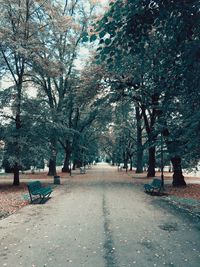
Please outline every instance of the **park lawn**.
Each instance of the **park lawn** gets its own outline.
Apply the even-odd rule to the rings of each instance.
[[[189,184],[185,187],[179,187],[181,188],[174,187],[171,185],[166,185],[166,190],[169,195],[174,195],[178,197],[184,198],[188,198],[193,199],[200,200],[200,184]]]
[[[21,183],[20,187],[19,185],[18,187],[6,184],[4,185],[1,184],[0,189],[0,219],[2,219],[14,213],[29,203],[28,200],[24,199],[24,196],[28,193],[27,191],[27,187],[25,183]]]
[[[47,172],[40,172],[42,173],[37,173],[33,174],[31,173],[21,174],[20,177],[21,183],[20,181],[20,186],[13,186],[12,183],[13,175],[9,174],[10,175],[1,175],[0,192],[0,219],[2,219],[16,212],[16,211],[29,204],[29,195],[27,187],[27,183],[30,179],[30,181],[35,180],[42,180],[42,185],[48,184],[53,182],[53,177],[49,176],[47,176]],[[59,172],[58,175],[62,178],[68,178],[69,174]]]

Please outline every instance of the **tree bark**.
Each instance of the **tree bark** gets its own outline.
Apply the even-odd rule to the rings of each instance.
[[[147,177],[155,177],[155,147],[150,147],[148,151],[149,152],[149,156],[148,165]]]
[[[167,126],[164,130],[163,128],[163,136],[165,137],[165,141],[167,145],[167,148],[171,157],[170,159],[172,163],[173,169],[173,183],[172,181],[173,186],[186,186],[186,181],[185,183],[184,177],[182,173],[181,158],[178,154],[180,154],[179,149],[180,144],[177,140],[175,141],[171,141],[169,140],[170,134],[168,129]]]
[[[62,172],[68,172],[69,174],[70,170],[70,165],[69,167],[70,163],[70,159],[72,150],[71,144],[69,140],[66,140],[65,143],[65,157],[64,164],[62,170]]]
[[[19,168],[18,163],[15,163],[14,170],[13,169],[14,174],[13,185],[15,186],[19,186],[20,185],[19,172]]]
[[[56,158],[55,157],[51,157],[49,161],[49,169],[48,176],[57,176],[56,167]]]
[[[139,107],[136,107],[136,115],[137,131],[137,146],[136,163],[136,173],[143,173],[143,154],[142,137],[142,133],[141,118],[140,114]]]
[[[137,158],[136,169],[136,173],[143,173],[143,148],[139,149],[137,151]]]
[[[132,157],[130,157],[130,171],[134,170],[133,169],[133,164]]]
[[[125,152],[123,152],[123,156],[124,164],[123,168],[126,169],[128,168],[128,160],[127,153]]]
[[[73,164],[72,170],[75,170],[76,168],[76,163],[74,159]]]
[[[51,143],[51,155],[49,161],[49,171],[47,175],[50,176],[57,176],[56,165],[57,149],[57,140],[55,136],[53,138],[52,136]]]
[[[152,106],[153,106],[152,110],[153,111],[149,112],[148,111],[149,119],[146,113],[147,110],[146,110],[145,106],[142,106],[142,113],[147,134],[148,134],[148,140],[150,145],[149,152],[149,163],[147,177],[154,177],[155,175],[155,162],[156,164],[155,155],[155,147],[154,142],[155,142],[157,137],[155,133],[154,128],[155,124],[160,112],[158,107],[159,105],[159,95],[158,93],[154,93],[151,97]]]
[[[70,160],[70,153],[67,151],[69,150],[65,151],[65,157],[64,164],[62,170],[62,172],[66,172],[69,173],[70,171],[70,166],[69,168]]]
[[[19,78],[19,82],[17,85],[17,96],[15,106],[16,104],[16,114],[15,119],[16,137],[15,135],[16,140],[14,144],[14,146],[16,161],[14,165],[14,169],[13,171],[14,175],[13,180],[13,185],[17,186],[20,185],[20,180],[19,176],[20,164],[21,153],[20,144],[20,138],[21,120],[21,100],[22,82],[22,77]]]
[[[171,157],[171,161],[173,166],[173,173],[174,171],[173,178],[173,183],[172,181],[173,186],[186,186],[186,181],[185,183],[184,177],[182,173],[181,158],[182,157],[176,156],[172,158]]]

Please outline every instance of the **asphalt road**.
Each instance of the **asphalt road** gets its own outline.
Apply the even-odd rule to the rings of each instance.
[[[51,199],[42,205],[28,205],[15,214],[0,221],[0,266],[16,267],[20,266],[27,267],[41,267],[45,266],[54,267],[60,266],[65,267],[120,267],[124,266],[151,267],[155,266],[200,267],[200,224],[198,219],[178,210],[168,204],[159,197],[146,195],[141,186],[134,185],[133,181],[125,173],[117,172],[116,168],[101,164],[87,171],[87,175],[77,175],[56,188],[53,193]]]

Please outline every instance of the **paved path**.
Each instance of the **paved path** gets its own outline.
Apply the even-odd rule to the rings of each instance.
[[[88,171],[86,175],[77,175],[66,182],[53,192],[51,199],[43,205],[28,205],[17,213],[0,221],[0,266],[16,267],[20,266],[27,267],[41,267],[45,266],[54,267],[79,267],[83,266],[90,267],[116,267],[129,266],[146,267],[161,266],[200,267],[200,225],[198,221],[169,207],[158,197],[152,197],[143,193],[142,187],[133,184],[133,180],[122,172],[117,172],[115,168],[105,165],[99,165]]]

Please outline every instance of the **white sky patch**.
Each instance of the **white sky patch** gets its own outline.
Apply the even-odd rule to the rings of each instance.
[[[76,61],[75,59],[75,64],[74,64],[76,69],[82,71],[84,67],[92,52],[97,49],[97,45],[94,41],[93,43],[89,43],[86,45],[81,47],[78,54]],[[106,9],[108,6],[110,1],[108,0],[89,0],[92,2],[90,3],[98,4],[97,10],[99,10],[96,12],[100,14],[105,12],[104,8]]]
[[[7,75],[1,80],[0,81],[0,91],[4,91],[3,90],[8,88],[15,85],[14,84],[14,83],[11,76],[9,78],[9,75]],[[27,87],[27,85],[24,85],[24,89],[25,89],[24,91],[31,97],[36,97],[37,95],[37,88],[33,86],[30,83]]]
[[[5,76],[4,75],[3,79],[0,80],[0,90],[2,90],[8,88],[13,85],[13,82],[10,80],[12,79],[7,76],[9,75]]]
[[[81,47],[79,51],[79,53],[77,59],[75,61],[75,67],[77,70],[81,70],[83,69],[86,62],[90,55],[90,49],[86,47]]]

